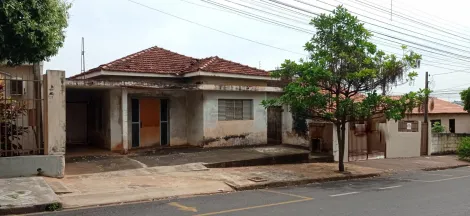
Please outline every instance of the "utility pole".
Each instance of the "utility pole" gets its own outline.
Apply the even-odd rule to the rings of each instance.
[[[429,84],[428,78],[429,76],[427,71],[425,74],[425,94],[426,92],[425,96],[424,109],[424,122],[427,123],[428,121],[428,102],[429,100],[427,92],[428,92],[428,82]]]
[[[85,54],[84,41],[84,37],[82,37],[81,46],[81,71],[82,73],[86,71],[85,66]]]

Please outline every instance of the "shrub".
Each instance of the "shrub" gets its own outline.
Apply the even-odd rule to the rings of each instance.
[[[435,122],[432,126],[432,132],[435,133],[441,133],[445,132],[446,128],[442,125],[441,126],[440,122]]]
[[[457,149],[457,154],[460,159],[470,159],[470,137],[463,137],[460,141],[460,143]]]

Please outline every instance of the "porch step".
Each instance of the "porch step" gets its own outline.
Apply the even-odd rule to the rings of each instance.
[[[334,156],[332,155],[320,155],[312,154],[310,155],[309,156],[309,162],[312,163],[327,163],[334,162]]]
[[[299,153],[282,155],[262,157],[253,159],[239,160],[226,161],[222,162],[212,163],[205,164],[206,167],[211,168],[219,168],[234,167],[253,166],[266,165],[281,164],[285,164],[304,163],[309,161],[309,153],[307,152],[305,153]]]
[[[58,195],[63,194],[71,193],[74,191],[72,191],[66,186],[61,182],[59,181],[49,181],[47,182],[54,192]]]

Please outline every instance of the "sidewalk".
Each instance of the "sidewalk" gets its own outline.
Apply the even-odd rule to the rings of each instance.
[[[29,188],[37,188],[40,184],[36,180],[45,180],[52,189],[45,187],[43,191],[53,191],[57,194],[64,208],[71,208],[141,201],[206,194],[233,192],[239,190],[243,190],[317,182],[356,178],[370,177],[393,172],[441,169],[470,165],[470,163],[460,161],[454,156],[434,156],[428,157],[397,159],[381,159],[346,163],[346,173],[337,173],[337,163],[312,163],[223,168],[208,168],[202,163],[194,163],[171,166],[162,166],[88,174],[74,175],[68,175],[62,179],[35,177],[32,182],[20,184],[21,188],[14,189],[18,195],[13,195],[15,199],[13,205],[9,191],[2,190],[3,196],[0,195],[0,206],[9,208],[15,205],[22,207],[36,205],[39,197],[44,193],[33,193],[26,197],[22,193]],[[12,188],[4,186],[11,179],[0,179],[0,188]],[[33,178],[18,178],[22,183]],[[56,199],[50,199],[47,203],[56,202]]]
[[[457,156],[451,155],[444,156],[433,156],[425,157],[403,158],[389,159],[369,160],[350,162],[352,164],[364,167],[368,167],[383,170],[387,172],[402,172],[420,170],[430,170],[443,169],[454,168],[462,166],[466,166],[470,165],[468,162],[458,160]]]
[[[374,168],[362,167],[347,164],[347,170],[351,173],[345,174],[336,172],[338,164],[330,163],[311,163],[282,165],[229,168],[215,168],[209,169],[200,163],[175,166],[166,166],[119,171],[79,175],[69,175],[62,179],[47,178],[46,181],[51,185],[59,185],[61,195],[59,195],[64,208],[73,208],[96,205],[115,204],[126,202],[149,200],[183,196],[229,192],[273,186],[307,183],[313,182],[375,176],[382,172]]]

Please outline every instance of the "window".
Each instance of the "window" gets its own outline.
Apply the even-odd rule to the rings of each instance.
[[[401,120],[403,121],[399,121],[398,128],[398,132],[418,132],[418,121],[405,121]]]
[[[455,133],[455,119],[449,119],[449,132],[451,133]]]
[[[439,119],[435,120],[430,120],[431,126],[432,128],[434,125],[434,123],[439,122],[442,126],[441,120]]]
[[[249,99],[219,99],[218,102],[218,121],[239,120],[252,120],[253,118],[253,100]]]
[[[23,93],[23,81],[21,80],[10,80],[10,94],[13,95],[22,95]]]

